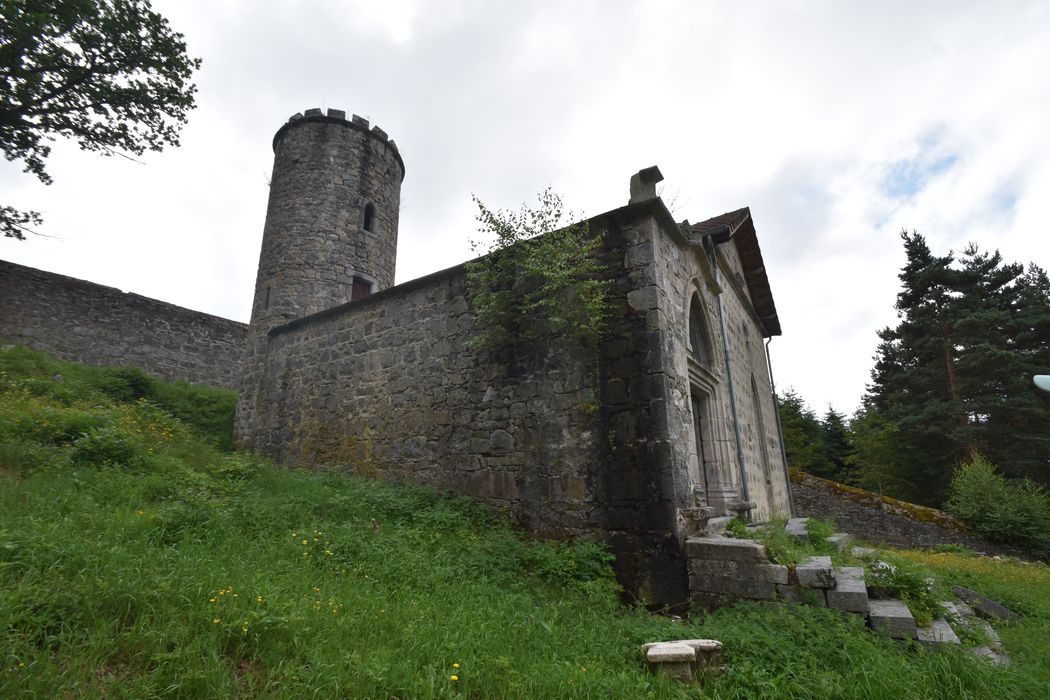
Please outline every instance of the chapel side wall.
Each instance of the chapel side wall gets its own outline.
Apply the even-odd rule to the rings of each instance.
[[[49,352],[62,359],[92,365],[111,366],[132,365],[167,380],[183,380],[196,384],[230,388],[239,387],[247,328],[245,324],[194,311],[113,288],[0,260],[0,336],[3,340]]]
[[[734,244],[720,246],[717,250],[732,274],[726,274],[723,266],[722,277],[735,393],[740,422],[741,438],[748,478],[751,499],[757,503],[756,517],[760,519],[790,515],[789,486],[783,462],[777,419],[760,323],[754,313],[744,280],[742,265]],[[761,412],[761,423],[756,413],[751,381],[753,376],[758,392],[758,402]],[[762,454],[763,442],[769,467],[768,472],[764,471]],[[759,425],[765,430],[760,434]]]
[[[592,485],[606,438],[600,429],[595,358],[578,349],[551,353],[545,358],[518,358],[514,367],[470,346],[474,321],[465,293],[465,277],[461,267],[407,284],[276,330],[271,336],[264,356],[250,439],[251,445],[289,465],[338,464],[357,474],[435,486],[479,498],[497,507],[508,507],[525,527],[539,531],[578,531],[596,518]]]

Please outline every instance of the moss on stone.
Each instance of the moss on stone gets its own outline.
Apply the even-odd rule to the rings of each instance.
[[[918,521],[928,523],[962,532],[969,531],[964,523],[947,513],[936,509],[904,501],[805,473],[800,470],[793,468],[788,471],[793,482],[837,492],[857,502],[890,510]]]

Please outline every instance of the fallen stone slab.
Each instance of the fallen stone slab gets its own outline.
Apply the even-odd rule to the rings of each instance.
[[[785,532],[788,534],[801,540],[808,541],[809,537],[809,533],[807,523],[808,518],[791,518],[787,523],[785,527]]]
[[[652,642],[641,645],[642,655],[648,665],[653,671],[684,682],[691,682],[695,680],[703,680],[704,676],[721,674],[725,669],[722,654],[723,646],[720,641],[709,639],[687,639],[667,642]]]
[[[862,567],[841,567],[835,573],[836,586],[827,591],[827,607],[855,614],[868,614],[870,609],[866,586],[864,582],[864,571]]]
[[[939,644],[953,644],[957,645],[961,644],[960,639],[947,621],[942,618],[934,619],[929,628],[917,628],[917,637],[919,642],[929,647],[935,646]]]
[[[979,647],[968,647],[967,651],[976,656],[984,659],[994,664],[1004,666],[1009,665],[1009,657],[1000,651],[997,651],[987,646]]]
[[[800,585],[807,588],[820,588],[825,589],[834,587],[836,582],[832,562],[830,556],[816,556],[808,558],[794,569]]]
[[[666,642],[643,645],[643,653],[646,661],[653,670],[657,673],[682,682],[690,682],[694,679],[693,670],[696,659],[696,654],[694,648],[687,644],[679,642]]]
[[[768,562],[764,545],[748,540],[719,537],[703,537],[686,539],[686,549],[688,558],[707,559],[722,561]]]
[[[886,634],[895,639],[917,639],[917,630],[914,618],[904,603],[898,599],[869,600],[869,626],[877,632]]]
[[[1021,619],[1021,616],[977,591],[959,586],[953,586],[953,593],[968,604],[979,614],[986,617],[1002,620],[1014,621]]]

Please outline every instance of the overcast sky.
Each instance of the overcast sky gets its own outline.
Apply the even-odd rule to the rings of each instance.
[[[627,203],[629,175],[655,163],[664,174],[663,197],[678,219],[697,221],[744,206],[751,208],[784,332],[771,345],[777,389],[793,386],[820,413],[829,403],[847,414],[855,409],[868,381],[879,328],[896,323],[893,308],[903,254],[898,234],[903,227],[923,232],[934,251],[959,250],[970,240],[1001,251],[1007,259],[1050,266],[1050,3],[1042,2],[571,2],[308,1],[158,0],[155,5],[187,39],[191,54],[202,57],[198,99],[178,149],[147,155],[140,163],[83,152],[59,141],[47,166],[56,183],[46,188],[8,162],[0,165],[2,203],[45,212],[44,238],[0,239],[0,257],[246,322],[249,315],[265,212],[274,132],[291,114],[312,107],[334,107],[365,116],[395,138],[405,162],[396,278],[402,282],[465,260],[476,228],[471,192],[494,208],[516,208],[550,184],[575,211],[591,216]]]

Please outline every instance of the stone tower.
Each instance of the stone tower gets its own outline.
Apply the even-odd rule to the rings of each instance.
[[[273,139],[274,161],[251,319],[252,336],[295,319],[357,299],[393,285],[401,184],[406,170],[395,144],[382,130],[355,114],[348,120],[342,110],[307,109],[304,114],[296,114],[278,130]]]
[[[300,318],[365,296],[394,285],[401,182],[406,170],[395,143],[381,130],[355,114],[348,120],[342,110],[310,109],[295,115],[277,131],[273,140],[274,162],[250,324],[243,362],[241,389],[236,412],[234,432],[237,444],[246,444],[257,415],[273,408],[258,401],[258,389],[270,330]]]

